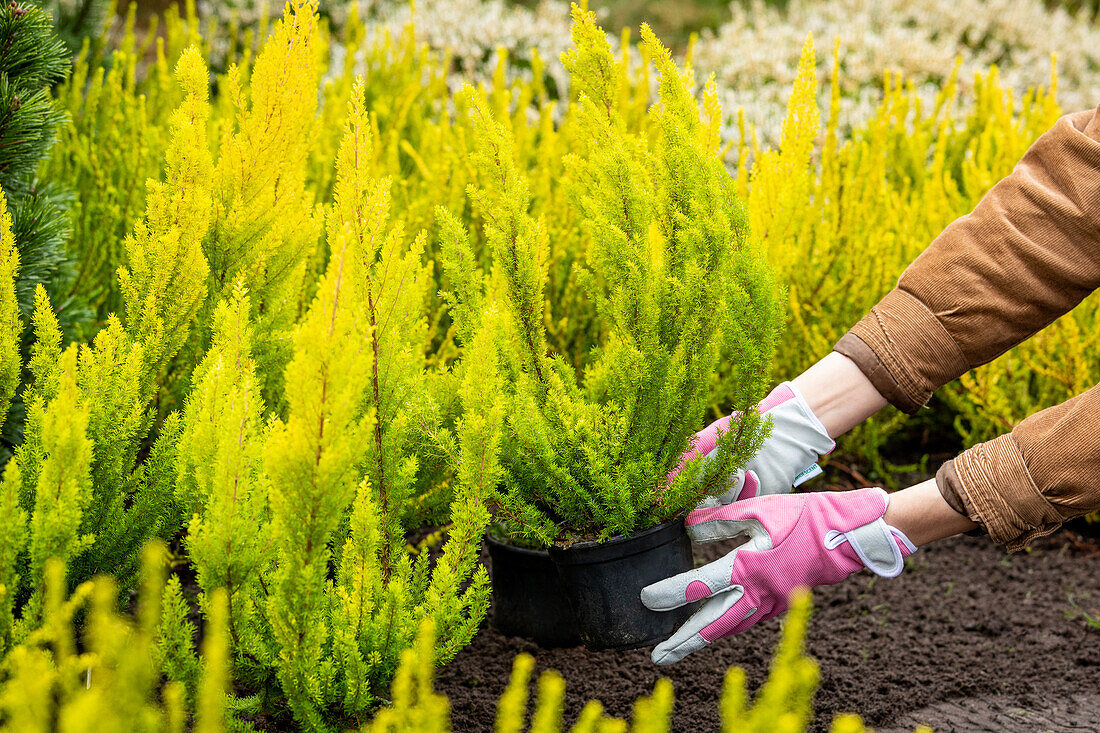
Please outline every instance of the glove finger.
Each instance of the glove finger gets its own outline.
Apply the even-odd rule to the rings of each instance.
[[[717,443],[719,432],[724,432],[728,430],[728,426],[732,416],[726,416],[712,423],[692,437],[692,446],[682,456],[682,460],[688,460],[699,455],[704,455],[712,453]]]
[[[752,471],[740,470],[731,478],[726,490],[712,497],[706,498],[696,506],[686,519],[686,529],[693,542],[702,544],[730,538],[729,528],[724,521],[716,521],[717,518],[704,519],[710,516],[706,510],[715,509],[732,503],[736,501],[755,497],[759,490],[759,480],[757,474]]]
[[[671,610],[692,602],[707,598],[730,589],[732,568],[736,555],[743,548],[737,548],[718,560],[646,586],[641,590],[640,597],[643,604],[651,610],[660,611]]]
[[[732,417],[728,416],[718,420],[693,436],[689,448],[680,456],[677,466],[666,476],[669,484],[679,473],[687,462],[695,459],[700,456],[704,456],[709,460],[715,450],[719,431],[726,431]]]
[[[690,538],[698,544],[733,538],[740,535],[746,535],[751,538],[768,534],[757,516],[746,514],[743,510],[753,504],[751,492],[755,492],[759,486],[756,476],[751,470],[744,474],[743,488],[740,492],[740,500],[712,505],[701,503],[685,517],[685,528]],[[758,549],[768,549],[763,544]]]
[[[744,589],[740,586],[734,586],[729,591],[709,600],[694,614],[668,639],[655,647],[650,657],[655,664],[664,665],[676,663],[689,654],[702,648],[718,637],[707,634],[706,630],[728,614],[744,617],[756,610],[751,608],[746,615],[741,613],[746,604],[741,602],[744,595]]]

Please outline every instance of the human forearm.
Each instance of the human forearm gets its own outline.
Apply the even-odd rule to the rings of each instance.
[[[912,413],[925,404],[936,389],[972,368],[988,362],[1041,329],[1074,306],[1100,285],[1100,255],[1094,235],[1100,225],[1100,190],[1095,183],[1100,172],[1100,109],[1064,117],[1034,144],[1012,173],[993,187],[971,213],[953,222],[902,274],[897,285],[834,348],[853,359],[887,399],[902,411]]]
[[[1100,384],[1074,398],[1031,415],[1009,433],[990,441],[974,445],[940,468],[937,477],[942,492],[988,532],[991,539],[1011,551],[1020,549],[1036,538],[1053,532],[1066,520],[1100,509],[1100,490],[1096,478],[1100,473]]]
[[[942,496],[934,478],[930,479],[890,495],[889,505],[884,516],[886,522],[904,533],[918,547],[934,541],[966,532],[977,528],[977,524],[953,509]]]
[[[810,408],[833,438],[846,432],[886,406],[887,401],[851,359],[836,352],[832,352],[791,381],[802,394]]]
[[[804,395],[807,403],[833,438],[849,430],[886,406],[887,401],[853,361],[834,351],[792,381]],[[955,511],[943,497],[934,478],[890,495],[890,503],[885,516],[886,522],[902,531],[918,546],[974,529],[978,526],[966,516]]]

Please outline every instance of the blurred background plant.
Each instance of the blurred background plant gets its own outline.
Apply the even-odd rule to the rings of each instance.
[[[186,617],[197,609],[218,627],[218,585],[228,586],[229,674],[250,684],[230,704],[245,718],[285,693],[302,719],[361,723],[430,609],[443,613],[437,661],[458,650],[484,612],[484,584],[473,567],[483,516],[471,465],[493,468],[499,415],[470,411],[492,360],[461,338],[443,293],[456,289],[443,267],[437,208],[446,207],[469,237],[470,268],[494,269],[485,207],[466,196],[492,173],[477,164],[467,97],[453,91],[466,78],[513,144],[513,165],[530,185],[530,215],[545,231],[546,287],[536,310],[550,351],[581,379],[606,333],[578,278],[593,236],[565,202],[572,174],[561,161],[586,135],[558,53],[569,45],[565,6],[438,1],[420,6],[355,4],[314,18],[310,5],[289,43],[279,14],[168,3],[124,9],[75,4],[69,52],[35,7],[0,6],[0,26],[21,54],[0,58],[0,106],[9,116],[0,179],[11,218],[1,218],[3,399],[26,432],[4,431],[15,452],[0,487],[0,644],[23,649],[20,685],[36,680],[58,638],[60,597],[130,597],[146,539],[162,538],[201,576],[185,596],[178,579],[169,583],[159,660],[188,706],[198,699],[201,664]],[[952,219],[969,210],[1064,109],[1092,105],[1097,47],[1091,17],[1025,0],[993,7],[934,3],[893,16],[853,0],[792,3],[787,8],[735,6],[712,34],[679,48],[694,63],[696,92],[710,67],[725,105],[725,158],[753,230],[788,290],[787,319],[772,379],[788,379],[821,355],[895,282],[902,269]],[[887,413],[845,438],[835,460],[858,481],[888,482],[905,468],[925,473],[963,444],[996,436],[1029,413],[1092,385],[1100,332],[1095,295],[1032,341],[940,391],[941,410],[906,419]],[[349,446],[313,445],[341,475],[304,481],[306,416],[331,412],[311,363],[339,365],[342,388],[370,387],[339,420],[364,441]],[[609,39],[616,93],[606,101],[630,136],[650,136],[655,83],[645,50],[625,35]],[[357,339],[378,333],[370,361],[340,341],[294,337],[320,331],[328,307]],[[410,277],[390,322],[366,280],[385,282],[386,262]],[[371,597],[396,614],[399,634],[387,635],[357,613]],[[76,691],[66,661],[38,697],[46,707]],[[226,513],[250,519],[251,535],[222,557]],[[349,213],[339,202],[349,176],[371,192],[369,211]],[[349,611],[314,638],[294,640],[302,622],[337,608]],[[733,406],[729,370],[712,383],[709,405],[716,414]],[[370,141],[347,163],[348,109]],[[459,538],[437,584],[429,572],[447,534]],[[242,453],[230,426],[207,417],[245,415]],[[319,673],[333,684],[320,691],[310,680],[317,659],[331,659]],[[336,298],[343,275],[359,285],[354,298]],[[106,570],[115,575],[116,588],[83,583]],[[1051,28],[1060,34],[1058,72],[1051,70]],[[202,473],[212,450],[222,473]],[[370,248],[336,247],[377,235]],[[344,269],[344,249],[366,260]],[[247,492],[230,491],[241,475],[253,483]],[[169,721],[185,715],[166,697]],[[272,599],[295,612],[269,614]],[[329,560],[342,576],[326,585]],[[225,433],[211,449],[210,425]],[[227,577],[247,566],[249,582]],[[155,716],[139,699],[134,715]],[[347,682],[370,678],[371,691]]]
[[[1100,85],[1100,34],[1088,10],[1040,2],[894,4],[845,0],[731,5],[724,20],[691,44],[689,21],[668,19],[665,26],[695,64],[697,85],[713,71],[723,105],[728,164],[790,292],[788,328],[777,358],[775,380],[796,374],[821,354],[891,286],[905,265],[952,219],[966,212],[1063,110],[1090,107],[1089,95]],[[449,116],[449,93],[468,77],[487,85],[495,110],[507,110],[521,165],[535,185],[532,206],[551,228],[550,273],[545,316],[550,344],[582,373],[598,335],[592,310],[573,275],[588,246],[575,218],[563,213],[560,152],[571,148],[567,78],[558,55],[569,43],[565,4],[513,5],[499,0],[432,0],[415,4],[364,1],[322,11],[327,61],[306,186],[318,202],[329,201],[340,119],[356,73],[366,76],[365,100],[379,124],[373,172],[393,176],[394,205],[409,226],[429,230],[427,258],[442,290],[448,283],[436,253],[434,207],[446,205],[472,225],[474,247],[486,265],[482,215],[464,203],[465,186],[478,180],[468,161],[470,131]],[[168,110],[179,100],[169,71],[185,45],[199,42],[205,54],[247,67],[279,8],[253,2],[168,6],[162,17],[143,4],[86,44],[58,98],[71,117],[41,174],[74,192],[69,296],[97,311],[89,333],[65,335],[88,339],[120,301],[113,271],[125,260],[118,243],[144,205],[144,178],[160,175]],[[844,440],[838,458],[854,458],[868,481],[891,481],[898,462],[925,471],[966,443],[993,437],[1032,411],[1087,387],[1090,358],[1097,352],[1094,298],[1023,347],[941,391],[937,409],[904,421],[896,412],[883,415]],[[609,39],[619,54],[628,126],[641,123],[654,90],[635,46],[627,36]],[[430,287],[428,363],[446,365],[458,355],[450,314]],[[223,95],[214,94],[214,125],[233,114]],[[600,9],[606,18],[629,17],[625,3],[609,2]],[[711,399],[715,413],[729,409],[720,379]],[[807,57],[803,48],[808,29],[816,41]],[[221,71],[213,78],[215,94],[226,82]]]
[[[775,142],[781,130],[783,103],[796,76],[800,43],[811,31],[819,43],[820,61],[839,43],[839,132],[845,137],[872,117],[884,97],[884,76],[900,75],[929,107],[953,76],[964,97],[976,91],[974,76],[996,66],[1003,86],[1021,97],[1030,88],[1049,85],[1052,55],[1058,55],[1059,103],[1069,112],[1096,106],[1095,91],[1100,85],[1100,30],[1086,13],[1072,13],[1061,7],[1048,8],[1041,0],[932,0],[915,4],[901,0],[791,0],[781,8],[758,0],[730,4],[731,18],[713,30],[704,31],[695,47],[695,61],[701,74],[715,73],[732,132],[739,108],[756,127],[762,141]],[[823,90],[818,102],[824,104],[827,98]]]

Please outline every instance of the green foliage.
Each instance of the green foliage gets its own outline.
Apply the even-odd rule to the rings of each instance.
[[[267,404],[278,406],[279,385],[290,351],[289,331],[301,315],[312,292],[321,219],[305,186],[308,153],[314,132],[321,46],[317,30],[316,3],[297,0],[264,46],[251,69],[246,96],[243,66],[229,68],[220,99],[232,112],[220,111],[222,132],[213,179],[213,223],[203,248],[210,265],[208,309],[213,309],[220,300],[228,299],[239,279],[249,291],[255,332],[254,353]]]
[[[137,567],[139,549],[158,522],[173,533],[180,518],[161,503],[163,496],[151,491],[170,466],[177,421],[167,420],[144,465],[139,461],[152,427],[151,405],[165,379],[164,370],[186,339],[202,298],[205,263],[199,244],[209,224],[209,161],[202,122],[207,103],[204,67],[196,53],[182,56],[176,75],[187,96],[172,120],[172,142],[166,156],[166,182],[149,181],[147,212],[126,242],[130,265],[119,272],[125,307],[123,323],[112,316],[90,346],[81,346],[79,364],[81,390],[90,408],[89,435],[96,447],[92,470],[93,495],[84,521],[87,527],[103,528],[97,542],[90,547],[77,576],[86,578],[106,567],[117,567],[121,578]]]
[[[15,620],[13,614],[16,594],[20,584],[17,562],[24,547],[27,517],[19,501],[20,478],[17,464],[9,462],[0,481],[0,656],[8,651],[11,642]]]
[[[361,729],[372,733],[382,733],[412,731],[450,731],[450,706],[447,698],[434,692],[432,684],[433,680],[434,628],[431,623],[426,621],[421,626],[415,646],[402,651],[401,663],[393,682],[391,696],[392,704],[379,711],[370,724]]]
[[[751,456],[765,433],[757,414],[746,409],[760,397],[775,344],[778,310],[776,289],[761,252],[749,236],[744,214],[719,156],[718,111],[712,86],[704,97],[705,119],[701,120],[691,86],[650,31],[642,28],[647,50],[657,67],[660,102],[649,112],[654,141],[630,131],[616,105],[620,93],[608,42],[589,12],[574,9],[574,49],[564,59],[579,90],[577,126],[578,152],[564,160],[569,190],[587,240],[586,262],[579,274],[605,332],[578,386],[570,364],[548,353],[543,318],[549,244],[543,224],[529,213],[532,194],[517,164],[511,132],[488,111],[486,96],[467,92],[475,133],[474,165],[485,174],[481,187],[470,191],[477,208],[487,217],[486,238],[495,265],[492,297],[499,295],[502,314],[499,336],[511,444],[505,454],[505,488],[496,499],[509,532],[521,540],[548,543],[562,534],[605,537],[644,528],[679,515],[721,486],[727,476]],[[665,477],[675,466],[708,405],[711,376],[721,360],[732,363],[737,384],[733,397],[746,414],[720,438],[719,459],[691,464],[666,490]],[[477,301],[471,299],[474,255],[452,218],[443,216],[443,259],[456,286],[457,317],[471,320]],[[476,326],[460,323],[460,332],[470,333]]]
[[[25,46],[28,69],[7,68],[0,104],[39,146],[0,148],[23,178],[9,185],[10,235],[0,225],[0,403],[27,431],[0,483],[0,653],[7,652],[1,725],[59,720],[81,684],[56,626],[99,592],[82,581],[110,569],[128,596],[147,537],[175,540],[198,583],[197,597],[173,578],[157,595],[160,614],[139,646],[170,682],[162,688],[144,667],[118,673],[135,683],[119,708],[148,728],[247,727],[254,720],[317,729],[360,725],[395,691],[374,725],[433,730],[446,720],[445,704],[430,691],[431,672],[471,639],[487,608],[487,580],[477,561],[489,501],[514,533],[544,544],[566,534],[607,537],[678,515],[750,455],[766,428],[750,413],[725,436],[722,461],[689,465],[666,492],[664,478],[707,410],[744,409],[762,396],[783,314],[775,280],[788,285],[787,330],[778,369],[789,377],[820,356],[888,288],[911,257],[1010,168],[1057,112],[1051,94],[1007,97],[995,73],[980,78],[973,104],[949,84],[932,109],[892,76],[878,115],[840,144],[834,104],[822,131],[812,56],[805,53],[778,151],[760,151],[743,139],[736,181],[724,171],[716,88],[696,85],[649,32],[616,56],[588,13],[576,12],[575,48],[563,58],[575,80],[572,99],[551,102],[541,71],[511,81],[512,59],[499,53],[491,87],[449,94],[450,59],[416,42],[415,28],[373,38],[354,15],[344,28],[345,57],[321,82],[329,42],[311,3],[297,2],[282,22],[226,46],[212,25],[201,36],[192,11],[167,13],[162,42],[123,26],[119,45],[89,39],[56,103],[27,101],[56,80],[40,57],[54,45]],[[1046,335],[945,391],[969,440],[1001,431],[1022,414],[1081,389],[1098,332],[1091,299]],[[38,176],[74,193],[72,266],[43,288],[64,223],[32,178],[63,109],[71,116]],[[787,660],[784,680],[761,692],[798,728],[813,677],[805,663]],[[558,729],[564,682],[544,676],[532,729]],[[663,685],[637,707],[636,730],[662,729],[672,693]],[[855,435],[846,448],[871,458],[895,426],[889,419]],[[16,106],[2,104],[19,71],[39,85]],[[218,44],[237,65],[212,79],[203,59]],[[724,703],[729,721],[748,714],[735,674]],[[30,13],[0,18],[0,30],[40,33]],[[213,651],[195,649],[195,613],[209,619]],[[579,730],[618,729],[592,704]],[[525,695],[531,669],[520,666],[511,705]],[[19,357],[24,316],[36,338]],[[73,312],[87,304],[95,323],[73,324]],[[416,637],[424,620],[434,623],[435,637]],[[30,382],[17,388],[24,360]]]
[[[954,219],[971,210],[990,187],[1009,172],[1035,138],[1052,125],[1059,113],[1052,91],[1036,90],[1019,100],[1003,87],[995,69],[975,80],[975,98],[965,103],[953,78],[939,92],[933,105],[924,105],[917,90],[895,75],[887,76],[883,103],[865,126],[853,131],[848,142],[839,142],[838,118],[841,78],[835,53],[830,85],[832,100],[824,130],[816,100],[817,85],[812,37],[806,43],[778,150],[759,150],[742,138],[737,182],[754,231],[759,233],[788,291],[788,324],[776,365],[779,378],[792,378],[816,361],[895,284],[903,269]],[[1067,398],[1080,364],[1087,360],[1092,307],[1087,305],[1037,339],[939,393],[962,418],[959,435],[967,442],[994,437],[1032,410]],[[887,481],[897,470],[886,464],[878,449],[904,425],[904,416],[891,409],[840,439],[839,451],[871,463],[875,479]],[[936,429],[949,430],[950,413]],[[1024,369],[1035,368],[1025,380]]]
[[[149,180],[146,214],[125,242],[128,265],[118,270],[128,336],[143,349],[145,375],[141,387],[147,400],[155,395],[153,380],[176,354],[188,336],[191,323],[205,298],[204,284],[208,266],[200,245],[211,224],[212,165],[207,147],[205,123],[209,113],[205,65],[193,49],[181,56],[176,73],[187,98],[172,117],[172,141],[166,155],[166,183]]]
[[[270,605],[274,636],[286,662],[280,671],[280,681],[296,718],[311,730],[323,727],[322,716],[314,703],[330,685],[335,672],[332,659],[323,653],[329,630],[325,622],[325,588],[330,558],[329,542],[345,508],[351,504],[357,485],[356,469],[376,416],[361,409],[367,394],[373,362],[367,304],[355,298],[355,277],[364,278],[350,236],[333,245],[328,269],[319,286],[317,297],[295,333],[295,353],[286,371],[288,418],[273,425],[265,450],[265,467],[272,480],[271,505],[279,568]]]
[[[404,546],[403,507],[411,500],[418,462],[410,450],[410,418],[402,404],[424,388],[423,332],[425,300],[420,237],[409,246],[399,225],[390,228],[387,183],[368,176],[358,161],[369,160],[370,128],[361,101],[352,101],[338,162],[335,204],[328,224],[330,259],[313,304],[295,332],[295,352],[286,373],[288,419],[274,422],[263,457],[271,481],[272,530],[278,558],[268,610],[275,643],[284,662],[278,669],[280,682],[298,721],[311,729],[325,726],[318,704],[332,694],[348,716],[358,716],[375,705],[378,687],[392,676],[400,651],[411,644],[418,620],[426,615],[435,618],[444,634],[439,643],[447,659],[469,640],[488,606],[485,571],[474,569],[487,516],[482,505],[483,487],[476,472],[459,468],[459,486],[451,511],[450,537],[433,569],[424,553],[411,557]],[[464,450],[496,446],[490,437],[499,426],[473,418],[459,430]],[[338,547],[335,586],[326,591],[330,543]],[[341,518],[350,505],[350,519],[341,530]],[[491,466],[492,455],[481,462]]]
[[[5,422],[12,402],[20,383],[22,363],[20,353],[23,328],[18,300],[16,294],[20,257],[12,229],[12,217],[7,208],[6,196],[0,192],[0,426]]]
[[[203,664],[202,681],[198,697],[195,729],[196,733],[219,733],[225,729],[226,719],[225,701],[228,685],[228,663],[229,659],[227,625],[226,593],[225,589],[218,589],[213,593],[209,603],[208,624],[203,643]]]
[[[223,588],[228,606],[228,628],[235,644],[254,653],[258,643],[255,639],[262,570],[271,559],[270,516],[260,454],[263,406],[250,353],[251,331],[248,323],[249,301],[242,288],[237,289],[231,302],[221,304],[216,312],[213,346],[196,372],[195,387],[189,398],[180,439],[174,486],[178,503],[190,517],[186,538],[187,553],[203,589]]]
[[[5,262],[0,280],[14,275],[14,292],[21,316],[29,316],[36,286],[43,284],[54,292],[56,276],[63,261],[63,244],[68,232],[64,192],[52,181],[39,179],[35,173],[41,161],[48,156],[59,126],[66,120],[64,111],[52,98],[50,87],[66,78],[68,53],[51,27],[49,16],[40,7],[11,2],[0,7],[0,180],[0,187],[6,199],[5,237],[13,237],[17,255],[13,260],[8,253],[11,241],[4,242]],[[15,394],[19,371],[13,371],[15,355],[9,343],[4,346],[4,384],[0,391],[5,406],[3,437],[4,446],[0,458],[7,459],[11,449],[22,440],[24,403]],[[17,323],[5,297],[4,338],[9,339]],[[58,307],[67,323],[79,318],[78,308]]]
[[[80,49],[83,42],[101,32],[105,19],[115,12],[115,2],[108,0],[44,0],[38,3],[50,14],[56,32],[70,51],[74,53]]]
[[[188,618],[191,609],[184,597],[178,576],[172,575],[166,582],[161,599],[161,616],[155,635],[154,660],[170,684],[178,686],[183,692],[187,700],[194,701],[201,676],[200,664],[194,650],[195,626]]]
[[[76,375],[76,349],[71,347],[62,354],[57,395],[41,413],[41,444],[44,457],[39,469],[34,492],[35,502],[30,518],[28,550],[30,561],[29,583],[32,588],[43,589],[47,562],[59,562],[63,568],[95,541],[95,535],[85,530],[84,511],[91,499],[91,478],[92,444],[88,437],[89,409],[80,403]],[[23,623],[36,624],[40,611],[41,595],[34,593],[28,606],[23,609]]]
[[[487,516],[484,494],[496,484],[502,413],[482,391],[481,377],[493,369],[492,343],[472,344],[468,352],[477,369],[444,381],[456,389],[466,411],[451,439],[441,441],[454,465],[453,499],[442,553],[431,563],[427,548],[407,548],[409,509],[427,489],[417,453],[423,430],[442,436],[435,412],[409,409],[431,395],[437,383],[427,371],[424,350],[429,273],[422,257],[424,236],[406,237],[402,223],[390,220],[389,181],[371,176],[372,121],[364,109],[360,85],[350,101],[327,226],[329,257],[312,302],[293,330],[293,349],[277,399],[287,414],[265,420],[255,336],[259,331],[244,274],[238,277],[232,298],[217,307],[211,347],[196,372],[179,439],[177,501],[192,516],[185,544],[203,592],[199,605],[207,613],[207,599],[218,589],[225,591],[235,676],[267,697],[275,691],[289,708],[299,727],[328,730],[334,723],[360,720],[377,705],[421,619],[431,618],[440,632],[434,651],[440,661],[448,660],[471,639],[488,607],[487,575],[477,564]],[[180,649],[182,621],[166,627],[165,657],[177,678],[193,690],[194,666]]]
[[[95,316],[90,328],[101,326],[109,315],[123,308],[116,271],[125,262],[125,241],[146,206],[146,180],[160,178],[173,112],[183,99],[171,73],[182,51],[180,33],[169,32],[167,48],[162,39],[152,48],[156,33],[148,33],[140,43],[134,33],[136,6],[131,5],[116,46],[107,41],[115,31],[109,22],[101,22],[99,35],[85,37],[73,62],[73,73],[55,92],[59,104],[69,115],[68,123],[59,127],[58,141],[40,170],[42,179],[61,181],[72,194],[71,211],[72,231],[68,251],[69,261],[59,291],[65,299],[86,305]],[[95,335],[94,331],[69,334],[70,338],[87,341]],[[143,66],[138,61],[154,56],[154,62]],[[158,26],[154,15],[152,31]]]
[[[64,114],[51,99],[50,86],[62,80],[66,75],[67,56],[64,46],[53,33],[49,16],[36,6],[23,7],[15,2],[0,8],[0,37],[3,41],[0,57],[0,109],[4,110],[0,136],[3,166],[0,170],[0,183],[11,204],[29,194],[33,186],[35,170],[53,141],[56,127],[64,120]],[[29,281],[24,289],[34,287]]]
[[[36,629],[44,609],[44,572],[51,559],[60,561],[71,587],[108,568],[126,583],[137,573],[142,545],[151,536],[176,534],[180,515],[172,504],[167,477],[174,476],[175,446],[179,436],[179,417],[169,416],[153,438],[150,406],[159,389],[165,366],[179,349],[201,301],[193,292],[205,279],[205,262],[198,247],[208,223],[209,158],[198,124],[207,101],[203,64],[194,54],[181,61],[178,76],[188,95],[172,124],[174,138],[167,155],[167,182],[150,181],[147,213],[126,243],[132,265],[120,272],[126,310],[126,325],[113,316],[91,345],[71,345],[63,351],[61,330],[45,288],[38,286],[32,319],[36,337],[27,362],[32,381],[23,394],[27,412],[26,434],[6,473],[10,486],[18,482],[20,511],[12,517],[12,544],[6,554],[3,573],[14,582],[11,558],[26,553],[27,573],[20,573],[19,585],[5,593],[5,604],[21,597],[28,600],[10,615],[22,619],[16,630],[18,638]]]
[[[779,151],[770,154],[755,147],[749,118],[742,133],[737,189],[781,279],[789,288],[788,325],[776,367],[780,376],[792,376],[816,359],[893,284],[902,269],[950,220],[969,209],[1058,114],[1052,90],[1022,99],[1005,93],[1012,80],[984,73],[972,85],[947,78],[935,102],[891,73],[876,114],[850,131],[841,119],[845,71],[835,71],[831,107],[824,116],[814,101],[819,84],[804,55]],[[144,206],[143,179],[157,176],[169,134],[168,116],[181,97],[169,70],[187,44],[196,43],[205,55],[215,46],[238,63],[242,100],[219,94],[208,124],[214,141],[238,127],[238,102],[249,106],[252,51],[269,31],[265,22],[229,43],[235,24],[200,27],[193,14],[172,9],[163,18],[163,47],[150,32],[140,41],[122,25],[118,49],[96,39],[78,59],[72,81],[58,90],[62,106],[73,118],[40,175],[75,192],[73,264],[86,284],[53,298],[66,322],[67,301],[95,303],[99,324],[122,304],[112,273],[125,260],[120,241]],[[417,42],[414,27],[394,36],[365,26],[353,13],[338,38],[345,52],[322,85],[317,119],[307,135],[304,191],[312,201],[330,201],[335,180],[331,163],[342,137],[341,124],[356,70],[365,73],[364,98],[376,121],[369,171],[377,178],[391,177],[390,194],[409,231],[429,230],[424,257],[432,267],[426,352],[430,365],[451,364],[458,354],[453,318],[436,293],[455,289],[441,263],[442,224],[436,224],[435,209],[444,205],[467,232],[476,265],[488,271],[494,259],[486,241],[486,213],[463,193],[470,182],[485,184],[484,174],[469,163],[474,136],[465,102],[448,94],[449,59]],[[580,105],[552,102],[539,72],[528,81],[514,75],[516,60],[503,53],[485,63],[494,66],[487,107],[512,136],[516,166],[530,184],[530,214],[543,225],[547,246],[542,318],[548,349],[572,366],[578,382],[609,334],[582,282],[589,237],[568,194],[576,186],[564,172],[566,153],[585,148]],[[967,442],[1001,433],[1031,411],[1074,393],[1092,341],[1072,335],[1093,333],[1088,303],[1074,314],[1072,331],[1057,323],[1043,348],[1027,346],[943,394]],[[626,44],[620,57],[601,61],[617,91],[612,101],[628,129],[654,140],[646,46]],[[206,302],[170,393],[161,397],[161,416],[184,403],[191,369],[202,359],[217,302],[229,297],[236,280],[230,274]],[[841,451],[872,463],[880,480],[892,473],[877,451],[903,425],[899,415],[890,411],[842,441]],[[727,413],[741,403],[729,390],[740,383],[730,366],[767,349],[721,360],[708,401],[713,413]],[[257,356],[264,385],[281,379],[289,329],[276,330],[271,353]],[[300,305],[307,303],[326,255],[315,249]],[[288,87],[303,90],[318,77],[313,65],[294,66],[302,79],[288,80]],[[274,164],[261,145],[256,170],[271,171]],[[316,94],[283,101],[297,109],[313,104]],[[300,150],[292,145],[284,165],[297,171]],[[328,40],[322,33],[314,44],[317,58]],[[229,89],[229,77],[218,75],[216,89]],[[278,113],[285,120],[302,119],[292,110]],[[302,220],[304,204],[287,218]],[[280,391],[264,386],[269,402]],[[21,288],[23,305],[29,305],[29,289]],[[935,427],[943,433],[953,415]]]
[[[216,105],[209,103],[207,70],[196,48],[178,54],[176,73],[178,107],[170,117],[150,122],[165,145],[163,180],[149,179],[142,218],[128,223],[132,201],[104,211],[111,229],[132,228],[122,247],[86,253],[98,273],[123,257],[117,287],[98,301],[106,323],[89,344],[62,348],[65,338],[46,291],[36,293],[29,371],[27,437],[7,472],[3,498],[5,541],[0,549],[0,642],[28,638],[48,612],[41,579],[49,557],[59,557],[70,587],[108,567],[126,584],[136,571],[140,545],[150,536],[172,537],[187,524],[183,545],[200,585],[199,610],[220,625],[222,596],[233,678],[261,695],[232,699],[232,710],[283,716],[288,703],[300,725],[317,728],[356,721],[375,708],[421,618],[432,618],[440,630],[436,657],[448,660],[472,637],[488,607],[487,576],[477,563],[487,515],[483,497],[498,481],[502,412],[481,389],[480,374],[495,367],[492,344],[484,338],[467,352],[478,371],[431,373],[425,361],[433,276],[424,255],[425,235],[406,237],[403,222],[390,220],[390,182],[371,164],[378,125],[364,110],[365,85],[353,87],[328,224],[328,255],[315,249],[321,218],[304,187],[316,110],[306,89],[316,88],[321,38],[308,3],[285,16],[256,62],[228,72]],[[165,613],[157,625],[156,660],[173,684],[164,692],[178,723],[184,702],[205,710],[227,681],[207,684],[194,644],[190,602],[175,582],[163,594]],[[129,33],[121,51],[95,62],[110,69],[104,83],[75,80],[69,99],[88,89],[122,101],[141,97],[141,84],[164,84],[162,53],[152,81],[138,82],[132,61],[140,52]],[[442,511],[446,541],[432,560],[437,541],[409,549],[405,538],[430,503],[453,497]],[[87,113],[74,138],[87,150],[106,141],[96,108],[75,106]],[[217,729],[223,719],[202,713],[197,724]],[[109,233],[76,246],[106,247]],[[96,293],[97,275],[73,291]],[[177,44],[179,28],[169,24],[169,46]],[[107,166],[107,174],[126,166],[120,157]],[[91,158],[77,158],[86,173],[94,166]],[[117,298],[121,319],[106,309]],[[420,458],[429,443],[440,455]],[[167,410],[182,401],[183,415]],[[221,140],[212,156],[210,136]]]
[[[165,593],[163,547],[153,543],[145,552],[143,578],[133,619],[117,612],[117,588],[109,578],[101,577],[82,583],[66,599],[63,563],[52,559],[46,566],[44,623],[6,656],[0,674],[0,731],[182,731],[189,706],[178,681],[163,684],[155,655],[159,627],[163,624],[161,600]],[[204,635],[204,664],[196,730],[220,731],[224,713],[227,647],[224,602],[215,598],[212,619]]]

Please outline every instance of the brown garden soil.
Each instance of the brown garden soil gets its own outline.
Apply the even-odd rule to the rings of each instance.
[[[1100,544],[1094,536],[1064,529],[1022,553],[1007,556],[984,538],[960,537],[920,550],[899,578],[884,581],[862,572],[836,587],[818,588],[806,648],[821,666],[821,684],[815,699],[815,730],[825,730],[836,712],[858,712],[871,727],[904,731],[923,721],[938,730],[1100,730],[1100,629],[1089,626],[1081,612],[1100,620]],[[629,718],[634,698],[649,693],[660,676],[670,677],[676,691],[674,731],[719,731],[718,702],[725,670],[735,665],[745,668],[752,691],[763,682],[781,624],[772,619],[734,638],[724,639],[667,669],[652,665],[648,650],[592,653],[582,648],[542,649],[523,639],[505,637],[487,626],[439,675],[436,688],[450,697],[456,732],[491,731],[498,696],[506,685],[514,655],[524,651],[536,656],[537,670],[556,669],[567,681],[565,716],[570,725],[588,699],[600,699],[609,714]],[[697,563],[714,559],[730,548],[723,543],[697,547]]]

